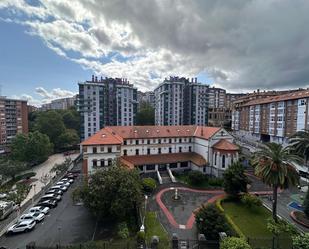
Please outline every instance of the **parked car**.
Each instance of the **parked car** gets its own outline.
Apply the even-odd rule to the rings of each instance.
[[[36,211],[38,212],[33,212],[22,215],[19,220],[21,221],[24,220],[29,220],[33,219],[37,222],[38,222],[42,221],[45,217],[45,216],[42,212]]]
[[[51,189],[46,192],[44,193],[47,194],[52,194],[63,195],[63,191],[60,189]]]
[[[58,185],[69,187],[70,185],[70,183],[68,182],[62,181],[60,181],[55,184]]]
[[[43,196],[42,196],[40,200],[51,200],[49,199],[59,201],[62,199],[61,195],[51,194],[47,194]]]
[[[67,174],[69,174],[76,178],[77,177],[78,177],[81,172],[81,170],[70,170],[70,172],[69,170]]]
[[[48,199],[50,200],[42,200],[42,201],[40,200],[37,204],[36,206],[41,206],[45,207],[54,208],[57,206],[57,201],[52,199]]]
[[[60,190],[64,192],[67,191],[68,187],[63,185],[55,185],[50,188],[51,190],[54,189]]]
[[[65,182],[69,182],[71,185],[74,181],[74,179],[72,178],[64,178],[60,181]]]
[[[29,209],[29,213],[40,212],[46,215],[47,214],[49,213],[49,209],[51,209],[49,207],[41,206],[35,206]]]
[[[37,222],[33,219],[31,220],[26,220],[20,221],[16,223],[7,229],[7,234],[10,234],[22,232],[26,232],[30,231],[35,227],[36,223]]]

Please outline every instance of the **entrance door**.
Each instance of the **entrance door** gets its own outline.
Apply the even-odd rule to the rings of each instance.
[[[158,170],[161,171],[166,171],[167,169],[167,168],[166,164],[159,164],[158,166]]]

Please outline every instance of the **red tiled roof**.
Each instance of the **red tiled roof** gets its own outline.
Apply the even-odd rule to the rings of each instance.
[[[163,164],[181,162],[185,162],[190,161],[197,165],[198,166],[203,166],[207,163],[205,159],[200,155],[196,153],[192,152],[186,152],[184,153],[174,153],[166,154],[146,155],[126,156],[122,156],[121,158],[121,162],[130,168],[132,168],[132,165],[136,166],[150,164]]]
[[[122,144],[123,140],[121,137],[115,134],[114,134],[108,130],[103,128],[95,134],[82,142],[81,145],[113,145]]]
[[[123,139],[129,139],[140,138],[138,139],[147,138],[157,138],[180,137],[198,137],[208,139],[218,132],[222,128],[216,127],[197,126],[191,125],[186,125],[182,126],[112,126],[106,127],[102,129],[98,132],[81,143],[82,145],[111,144],[121,144],[123,141]]]
[[[239,147],[230,142],[225,139],[222,139],[217,142],[217,143],[212,146],[213,148],[218,150],[233,151],[239,150]]]
[[[248,106],[260,104],[264,104],[268,103],[277,102],[281,101],[298,99],[305,98],[309,97],[309,90],[301,90],[299,91],[295,91],[285,94],[278,95],[265,98],[258,99],[250,101],[243,105],[244,106]]]

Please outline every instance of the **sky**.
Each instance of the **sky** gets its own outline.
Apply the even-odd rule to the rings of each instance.
[[[258,89],[288,89],[302,87],[307,89],[309,80],[309,1],[305,0],[141,0],[76,0],[72,1],[54,0],[0,0],[0,75],[1,95],[28,100],[30,104],[39,105],[57,98],[72,96],[78,92],[78,82],[90,79],[92,74],[105,77],[125,77],[141,91],[153,90],[166,77],[172,76],[197,77],[199,82],[225,88],[230,92],[246,92]]]

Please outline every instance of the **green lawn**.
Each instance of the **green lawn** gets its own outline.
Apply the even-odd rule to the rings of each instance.
[[[268,231],[267,226],[267,219],[271,217],[271,212],[264,207],[256,207],[252,210],[248,208],[239,202],[235,203],[236,202],[222,202],[222,206],[226,214],[228,214],[233,221],[239,228],[246,237],[249,238],[249,242],[254,248],[258,248],[262,246],[267,247],[271,247],[272,234]],[[291,240],[286,236],[282,236],[279,242],[280,248],[285,249],[291,248]]]
[[[155,212],[147,212],[145,220],[145,223],[146,239],[149,244],[151,241],[152,236],[156,235],[157,236],[158,236],[160,240],[159,247],[158,249],[164,249],[168,248],[169,242],[169,238],[167,233],[164,229],[160,222],[158,220]]]

